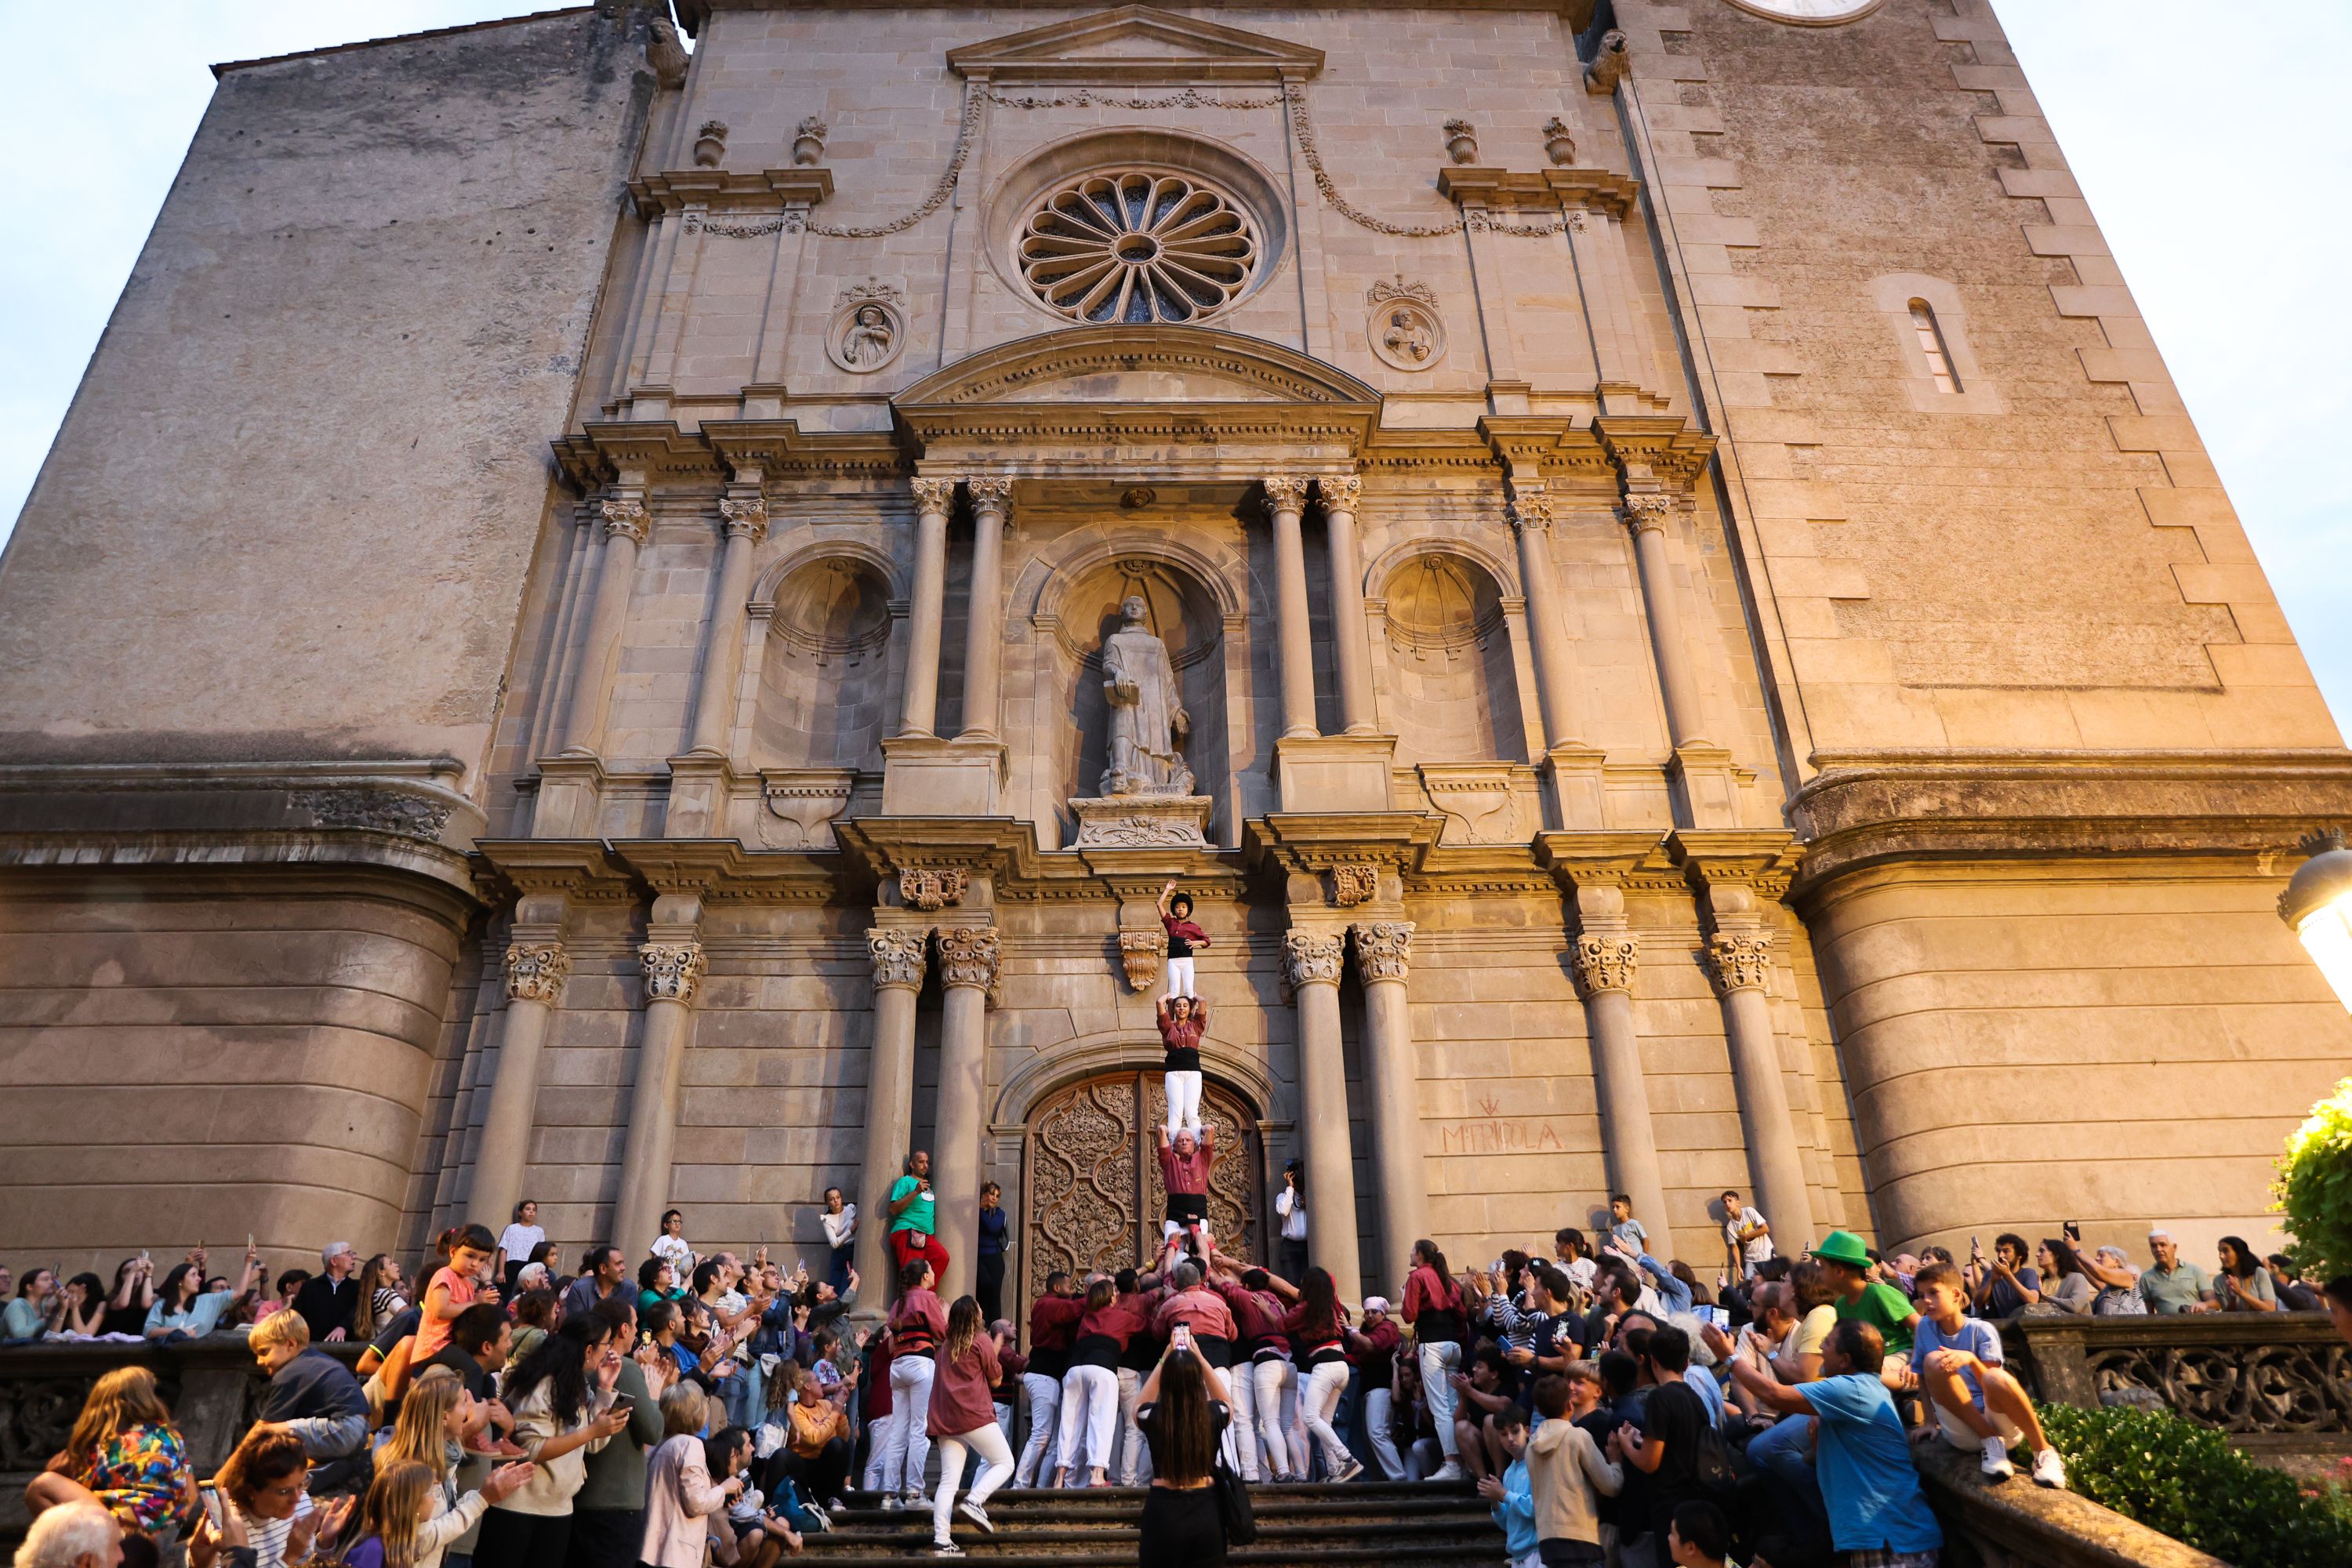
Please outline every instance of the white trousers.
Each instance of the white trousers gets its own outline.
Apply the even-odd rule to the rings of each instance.
[[[898,1490],[909,1497],[921,1493],[930,1447],[927,1432],[928,1409],[936,1367],[930,1355],[903,1355],[893,1360],[889,1372],[892,1408],[888,1451],[881,1478],[883,1491]]]
[[[1148,1446],[1136,1421],[1144,1373],[1123,1367],[1118,1373],[1120,1452],[1117,1474],[1118,1484],[1126,1488],[1149,1483],[1150,1470]]]
[[[1028,1404],[1028,1431],[1013,1485],[1024,1489],[1034,1486],[1042,1479],[1049,1479],[1060,1448],[1058,1441],[1058,1414],[1063,1394],[1060,1380],[1037,1373],[1024,1373],[1023,1382]]]
[[[1291,1363],[1277,1358],[1249,1363],[1245,1374],[1238,1380],[1237,1389],[1245,1389],[1252,1406],[1256,1435],[1276,1479],[1297,1479],[1303,1468],[1304,1453],[1297,1455],[1299,1463],[1294,1465],[1284,1411],[1284,1390],[1293,1373]]]
[[[1076,1469],[1108,1468],[1118,1409],[1118,1382],[1112,1369],[1083,1365],[1072,1367],[1063,1380],[1059,1437],[1062,1466]]]
[[[1423,1343],[1417,1348],[1424,1398],[1436,1428],[1439,1445],[1447,1463],[1458,1458],[1454,1422],[1459,1399],[1447,1376],[1461,1368],[1462,1347],[1455,1342]]]
[[[1382,1474],[1390,1482],[1405,1479],[1405,1463],[1396,1446],[1392,1428],[1393,1412],[1393,1392],[1389,1386],[1382,1384],[1368,1389],[1365,1399],[1365,1420],[1370,1442]]]
[[[1176,1131],[1187,1127],[1198,1133],[1202,1128],[1200,1111],[1202,1089],[1202,1074],[1196,1070],[1170,1070],[1163,1074],[1168,1110],[1167,1126],[1172,1138]]]
[[[943,1544],[951,1539],[950,1516],[956,1489],[962,1474],[967,1449],[978,1453],[982,1462],[968,1495],[970,1503],[982,1506],[1013,1472],[1014,1466],[1010,1448],[1000,1427],[992,1424],[959,1436],[940,1438],[941,1464],[940,1476],[933,1501],[934,1541]]]
[[[1331,1422],[1348,1384],[1349,1369],[1344,1361],[1333,1360],[1312,1368],[1299,1399],[1307,1431],[1321,1448],[1327,1479],[1336,1480],[1354,1460]]]
[[[1198,999],[1194,987],[1194,957],[1170,957],[1166,961],[1167,983],[1163,994],[1168,997],[1181,996]]]

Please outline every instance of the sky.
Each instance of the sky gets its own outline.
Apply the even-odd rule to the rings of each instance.
[[[2336,113],[2342,61],[2352,58],[2352,5],[2344,0],[2277,0],[2238,19],[2210,0],[1995,0],[2001,21],[2169,366],[2334,711],[2352,716],[2352,465],[2327,458],[2346,437],[2352,324],[2333,275],[2352,244],[2352,119]],[[0,537],[13,523],[207,101],[211,64],[552,8],[550,0],[109,0],[103,34],[67,41],[47,0],[0,0],[5,37],[47,38],[0,97],[0,144],[18,148],[17,195],[0,216]]]

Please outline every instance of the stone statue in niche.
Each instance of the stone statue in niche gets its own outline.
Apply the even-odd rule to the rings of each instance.
[[[869,303],[856,309],[842,348],[842,358],[851,367],[866,368],[878,366],[891,358],[897,336],[887,313],[880,305]]]
[[[1104,689],[1110,713],[1108,763],[1097,787],[1104,797],[1143,795],[1191,796],[1195,777],[1179,751],[1179,742],[1190,732],[1190,719],[1181,703],[1175,670],[1163,641],[1146,627],[1147,603],[1140,595],[1129,595],[1121,603],[1122,626],[1102,645]]]
[[[1388,329],[1381,341],[1391,355],[1410,361],[1416,364],[1428,361],[1434,350],[1434,343],[1425,327],[1409,310],[1398,310],[1391,312]]]

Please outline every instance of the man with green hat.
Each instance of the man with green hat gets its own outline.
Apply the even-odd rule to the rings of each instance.
[[[1871,1280],[1868,1273],[1874,1265],[1862,1238],[1851,1232],[1840,1229],[1830,1233],[1813,1250],[1811,1256],[1823,1266],[1839,1293],[1833,1308],[1838,1321],[1860,1320],[1878,1330],[1888,1358],[1908,1358],[1918,1314],[1911,1301],[1894,1287]]]

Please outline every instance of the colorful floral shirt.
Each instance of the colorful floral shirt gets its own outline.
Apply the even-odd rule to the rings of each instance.
[[[190,1468],[180,1437],[167,1426],[129,1426],[100,1446],[74,1477],[127,1525],[145,1533],[175,1527],[184,1531],[193,1525],[197,1511]]]

